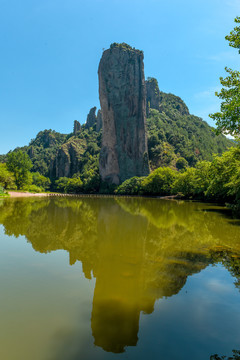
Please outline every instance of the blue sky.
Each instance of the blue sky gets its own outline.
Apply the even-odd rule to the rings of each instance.
[[[240,56],[236,50],[229,47],[225,37],[234,27],[234,18],[240,15],[240,0],[81,0],[0,0],[0,42],[1,46],[0,67],[0,155],[16,147],[26,145],[42,129],[52,129],[65,133],[71,132],[75,118],[84,124],[89,109],[94,106],[99,107],[97,71],[103,48],[107,49],[112,42],[124,42],[144,51],[145,75],[156,77],[159,83],[160,90],[180,96],[188,106],[192,114],[199,116],[213,125],[207,114],[219,110],[219,101],[213,93],[220,88],[219,77],[224,75],[224,66],[240,70]]]

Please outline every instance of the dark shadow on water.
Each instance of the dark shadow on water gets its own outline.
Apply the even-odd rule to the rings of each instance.
[[[231,224],[240,226],[240,220],[236,219],[235,218],[231,209],[226,208],[221,205],[221,207],[206,208],[201,209],[202,212],[213,213],[219,214],[230,221]]]
[[[240,226],[240,220],[236,219],[235,221],[235,219],[231,219],[230,223],[231,225]]]

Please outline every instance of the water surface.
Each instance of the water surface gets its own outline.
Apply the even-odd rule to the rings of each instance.
[[[0,358],[7,360],[22,360],[132,359],[207,360],[214,354],[230,356],[233,349],[240,349],[240,228],[239,221],[231,219],[224,208],[208,204],[135,198],[72,198],[25,198],[0,200]]]

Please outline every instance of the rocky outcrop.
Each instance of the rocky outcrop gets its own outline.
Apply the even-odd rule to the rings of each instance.
[[[59,149],[51,167],[51,177],[55,178],[64,177],[71,177],[76,173],[79,171],[79,163],[80,157],[83,153],[84,151],[84,147],[81,139],[75,138],[71,138],[71,140],[66,143]]]
[[[74,135],[78,135],[77,134],[81,129],[81,125],[79,121],[75,120],[74,121],[74,130],[73,128]]]
[[[97,120],[96,113],[96,107],[92,107],[94,108],[91,108],[88,115],[87,114],[86,129],[90,129],[89,128],[94,126],[95,125]]]
[[[150,108],[158,110],[160,110],[160,103],[161,97],[159,89],[157,80],[154,78],[148,78],[148,79],[146,82],[146,103],[147,107],[146,109],[147,113],[147,117],[149,114],[149,110]]]
[[[150,108],[155,109],[161,112],[169,112],[170,107],[171,108],[176,111],[182,115],[189,115],[189,111],[188,108],[181,98],[172,94],[167,94],[159,90],[158,81],[154,78],[148,78],[146,82],[146,106],[147,117],[149,114]]]
[[[102,114],[103,128],[102,146],[100,156],[100,162],[99,167],[102,180],[106,181],[110,183],[118,184],[134,176],[141,176],[148,175],[149,169],[147,147],[146,124],[146,98],[144,72],[143,57],[143,52],[132,48],[126,44],[115,44],[111,45],[110,49],[104,51],[99,66],[98,74],[99,76],[99,94]]]
[[[100,131],[102,128],[102,114],[101,110],[98,110],[96,124],[96,131],[99,132],[100,132]]]

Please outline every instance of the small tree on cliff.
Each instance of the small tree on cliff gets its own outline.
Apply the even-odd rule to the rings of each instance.
[[[32,167],[32,163],[28,155],[25,153],[21,151],[16,151],[18,152],[11,152],[8,154],[7,161],[7,166],[8,170],[12,172],[14,174],[15,182],[18,190],[25,186],[30,184],[32,179],[31,176],[30,170]]]
[[[232,135],[240,135],[240,72],[226,67],[225,70],[229,75],[225,78],[220,77],[220,82],[223,87],[219,93],[218,92],[214,93],[223,101],[221,104],[221,111],[208,115],[216,121],[217,129],[217,133],[228,133]],[[239,49],[239,55],[240,53],[240,26],[236,26],[225,39],[229,41],[229,46]],[[240,23],[240,17],[236,17],[234,21],[238,24]]]

